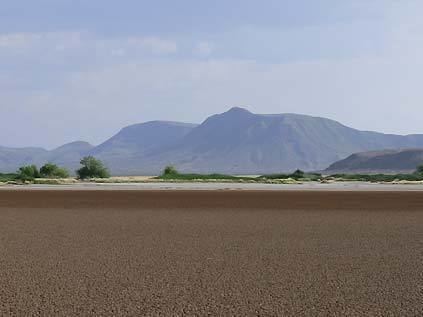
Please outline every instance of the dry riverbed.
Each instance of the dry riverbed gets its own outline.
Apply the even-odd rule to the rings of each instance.
[[[53,190],[3,190],[0,194],[0,315],[53,315],[57,316],[88,315],[258,315],[307,316],[315,315],[419,316],[423,314],[423,192],[371,191],[225,191]]]

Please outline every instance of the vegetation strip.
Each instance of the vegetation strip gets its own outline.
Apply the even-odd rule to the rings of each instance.
[[[210,174],[186,173],[180,173],[174,166],[167,166],[161,175],[153,178],[149,181],[188,182],[196,181],[213,182],[241,182],[293,184],[303,182],[308,182],[312,181],[326,183],[324,182],[350,181],[388,183],[405,181],[406,182],[423,182],[423,165],[419,165],[414,173],[410,174],[336,174],[325,176],[319,173],[308,173],[298,170],[289,174],[274,174],[258,176],[238,176],[214,173]],[[65,169],[51,163],[47,163],[39,169],[34,165],[23,166],[16,173],[0,174],[0,183],[19,184],[31,183],[40,184],[53,184],[69,183],[69,172]],[[82,167],[76,171],[77,178],[72,181],[83,180],[88,180],[100,183],[102,182],[113,183],[113,179],[110,179],[110,172],[101,161],[91,156],[82,158],[80,162]]]

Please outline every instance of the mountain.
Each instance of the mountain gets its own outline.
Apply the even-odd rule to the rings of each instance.
[[[80,141],[68,143],[49,152],[43,163],[47,162],[51,162],[57,164],[61,166],[66,166],[72,174],[79,167],[81,158],[86,155],[90,153],[94,148],[94,146],[86,142]]]
[[[405,149],[401,150],[394,150],[376,151],[357,153],[353,154],[345,159],[334,163],[325,171],[329,173],[405,173],[409,173],[415,171],[417,166],[423,164],[423,149]]]
[[[139,175],[158,174],[168,163],[185,172],[215,172],[239,174],[259,174],[291,171],[298,168],[305,170],[321,170],[333,163],[349,156],[354,153],[384,149],[423,148],[423,135],[412,135],[404,136],[356,130],[329,119],[295,114],[280,114],[268,115],[252,113],[245,109],[235,107],[224,113],[211,116],[199,125],[164,121],[154,121],[130,126],[125,128],[105,142],[95,147],[85,143],[78,142],[50,151],[39,149],[12,149],[0,148],[0,171],[12,171],[24,163],[32,162],[40,164],[48,160],[70,167],[72,171],[82,155],[93,155],[103,160],[115,175]]]
[[[14,172],[21,166],[31,164],[40,164],[47,157],[48,153],[45,149],[39,148],[27,147],[29,148],[23,148],[15,149],[17,148],[0,147],[0,172]]]
[[[297,168],[308,170],[318,170],[355,152],[378,149],[423,146],[423,135],[413,135],[407,136],[389,135],[373,132],[359,131],[345,126],[335,121],[323,118],[292,114],[263,115],[255,114],[241,108],[232,108],[228,112],[210,117],[203,123],[194,129],[175,146],[162,151],[145,161],[144,165],[155,171],[167,164],[173,164],[182,171],[191,171],[257,174],[291,171]]]
[[[123,151],[127,154],[144,154],[154,150],[174,144],[190,132],[198,125],[193,124],[164,121],[153,121],[144,123],[132,125],[124,128],[114,136],[94,149],[92,153],[99,155],[120,155]]]
[[[148,169],[143,166],[152,164],[147,162],[145,157],[177,143],[198,125],[193,124],[165,121],[153,121],[144,123],[132,125],[122,129],[120,132],[91,151],[90,154],[104,161],[111,169],[115,173],[119,175],[139,174],[141,170],[144,174],[149,174],[153,173]]]
[[[86,142],[77,141],[77,142],[69,143],[50,151],[40,148],[24,148],[16,149],[12,148],[0,147],[0,172],[13,172],[23,165],[35,164],[40,166],[48,162],[51,162],[62,166],[66,166],[72,173],[78,167],[81,157],[87,154],[95,147]]]

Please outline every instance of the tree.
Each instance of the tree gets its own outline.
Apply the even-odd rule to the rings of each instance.
[[[162,176],[166,176],[177,175],[178,173],[178,172],[174,166],[166,166],[162,174]]]
[[[88,156],[83,158],[80,162],[80,164],[84,166],[75,172],[77,173],[77,174],[80,179],[97,178],[109,178],[110,174],[108,170],[103,164],[100,160],[97,159],[92,156]]]
[[[292,178],[297,179],[304,178],[305,174],[302,170],[297,169],[295,172],[290,175]]]
[[[423,164],[421,165],[419,165],[416,170],[416,173],[422,175],[423,175]]]
[[[29,165],[27,166],[19,167],[18,176],[17,178],[23,181],[31,181],[35,179],[36,178],[40,178],[40,174],[38,169],[37,166],[33,165]]]
[[[58,166],[52,163],[48,163],[41,167],[40,172],[41,176],[47,178],[65,178],[69,177],[69,173],[66,169],[58,167]]]

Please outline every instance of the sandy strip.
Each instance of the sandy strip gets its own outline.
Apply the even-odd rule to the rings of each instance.
[[[340,182],[325,184],[310,182],[299,184],[272,184],[250,183],[168,183],[160,182],[156,183],[137,183],[101,184],[93,183],[62,185],[24,185],[14,186],[6,185],[0,186],[0,190],[68,190],[122,190],[126,191],[131,190],[253,190],[276,191],[298,190],[311,191],[315,190],[318,191],[423,191],[423,185],[419,184],[383,184],[359,182]]]

